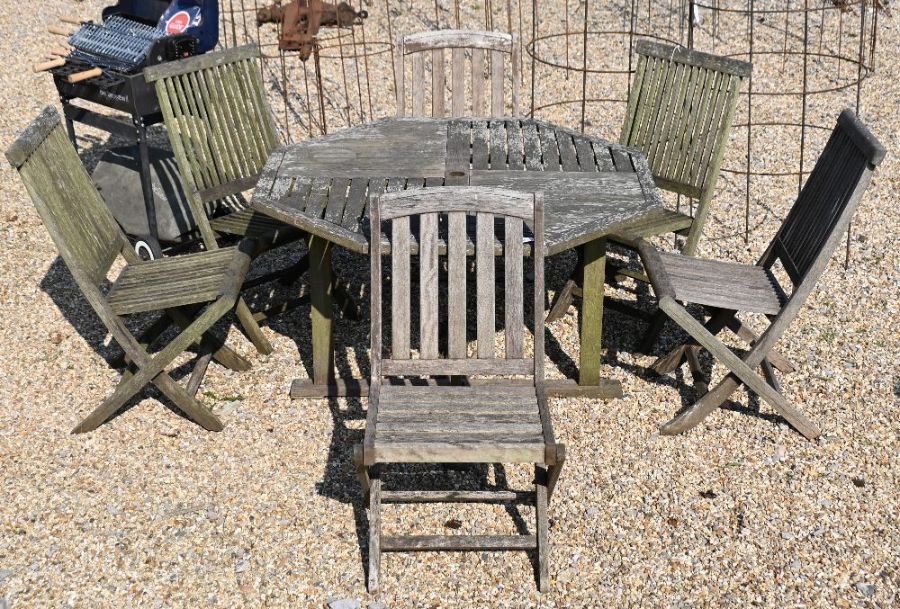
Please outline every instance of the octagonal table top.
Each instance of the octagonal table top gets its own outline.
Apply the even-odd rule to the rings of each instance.
[[[543,191],[545,200],[545,241],[549,256],[616,232],[627,232],[629,225],[662,210],[662,202],[644,155],[639,151],[541,121],[525,118],[387,118],[277,149],[271,155],[255,188],[252,204],[256,210],[358,253],[369,253],[368,205],[370,196],[391,191],[449,185],[490,185],[531,192]],[[382,235],[381,250],[390,251],[387,239]]]

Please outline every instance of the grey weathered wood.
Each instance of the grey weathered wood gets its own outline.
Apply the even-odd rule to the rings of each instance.
[[[419,280],[420,320],[420,356],[424,359],[433,359],[438,357],[438,318],[439,314],[438,269],[438,213],[427,213],[419,216],[420,226],[419,253],[419,264],[420,276]]]
[[[560,152],[554,129],[548,125],[544,124],[538,124],[538,133],[541,146],[542,159],[544,170],[549,171],[556,171],[561,169]]]
[[[472,65],[471,73],[472,111],[472,116],[486,116],[484,88],[485,88],[484,70],[485,68],[485,53],[483,49],[477,48],[471,50],[472,57],[471,61]]]
[[[504,99],[503,95],[504,83],[504,72],[503,68],[504,56],[503,52],[499,51],[491,51],[490,56],[490,67],[491,71],[490,75],[491,89],[491,115],[497,117],[504,115]]]
[[[449,374],[454,375],[496,374],[513,375],[525,374],[530,375],[534,373],[534,364],[532,359],[506,359],[493,357],[493,333],[491,333],[490,347],[486,347],[484,352],[479,352],[479,359],[412,359],[394,358],[392,351],[392,360],[386,360],[382,363],[384,374],[399,376],[409,375],[428,376]]]
[[[505,106],[504,89],[507,74],[504,70],[504,62],[509,62],[511,108],[514,116],[518,108],[518,84],[520,59],[514,36],[493,32],[449,30],[408,34],[400,37],[397,42],[397,96],[398,116],[407,116],[407,96],[411,97],[413,116],[424,116],[425,57],[431,58],[432,116],[444,116],[444,98],[447,79],[445,72],[444,49],[450,49],[450,88],[452,116],[486,116],[489,110],[495,116],[503,115]],[[490,86],[490,105],[486,104],[485,76],[485,59],[489,54],[490,60],[488,82]],[[407,55],[411,63],[411,78],[407,81],[405,63]],[[466,104],[467,76],[470,81],[471,103]],[[466,70],[467,53],[471,58],[471,69]]]
[[[392,220],[392,297],[391,302],[392,324],[392,348],[391,355],[392,359],[408,359],[410,351],[410,293],[411,289],[410,276],[410,262],[409,243],[410,237],[408,216]]]
[[[430,550],[457,551],[497,551],[530,550],[536,547],[534,535],[512,535],[508,536],[494,535],[456,535],[452,536],[432,535],[420,536],[385,536],[382,540],[382,551],[407,552]]]
[[[293,146],[283,160],[279,169],[282,174],[317,177],[349,177],[348,167],[353,167],[352,177],[436,177],[445,175],[445,157],[447,138],[447,120],[418,118],[414,119],[385,119],[319,137]],[[389,154],[391,150],[402,150],[403,154]]]
[[[656,208],[658,204],[655,199],[648,199],[640,179],[635,173],[619,172],[567,172],[563,173],[508,171],[491,170],[483,171],[472,170],[469,184],[481,186],[492,186],[525,192],[543,192],[545,197],[552,202],[551,212],[547,214],[545,235],[550,255],[581,245],[598,237],[615,232],[621,226],[629,226]]]
[[[382,483],[380,478],[372,478],[369,495],[368,523],[369,529],[369,570],[367,584],[368,590],[372,593],[378,590],[381,559],[381,552],[385,549],[381,532],[381,491]]]
[[[445,69],[444,48],[432,49],[432,116],[441,117],[445,116],[445,98],[446,80]]]
[[[462,116],[466,113],[465,96],[465,52],[463,48],[453,48],[451,53],[452,55],[452,68],[451,111],[453,116]]]
[[[191,58],[172,66],[161,64],[147,68],[143,76],[154,85],[167,131],[194,219],[207,249],[217,248],[220,233],[255,237],[262,251],[295,241],[303,235],[296,229],[267,219],[256,219],[254,211],[236,210],[234,218],[219,217],[212,221],[207,217],[207,208],[211,202],[248,190],[261,179],[267,186],[274,183],[273,175],[284,154],[271,155],[279,143],[271,112],[265,100],[263,85],[257,65],[260,50],[255,46],[245,46]],[[254,315],[242,300],[237,306],[237,314],[246,332],[259,351],[266,353],[272,350],[271,344],[261,331]],[[296,265],[266,275],[272,279],[296,272]],[[274,304],[261,311],[264,318],[282,305]]]
[[[851,111],[845,110],[793,207],[756,266],[743,266],[725,262],[703,261],[670,254],[658,255],[645,243],[638,244],[658,298],[660,309],[692,336],[693,342],[681,345],[657,361],[653,367],[660,371],[673,370],[687,357],[689,362],[701,345],[731,372],[696,402],[661,428],[664,433],[680,433],[694,426],[724,402],[742,383],[759,395],[806,437],[813,438],[819,435],[819,429],[782,395],[768,359],[774,346],[796,316],[805,300],[815,287],[870,181],[875,168],[884,156],[884,149]],[[743,335],[751,340],[751,348],[743,357],[739,357],[715,336],[726,327],[741,335],[742,325],[734,319],[739,310],[765,312],[772,323],[759,337]],[[677,301],[694,302],[711,308],[709,321],[702,325]],[[771,271],[772,265],[781,261],[794,287],[789,299]],[[754,370],[764,366],[766,378],[760,377]]]
[[[506,246],[504,254],[505,266],[505,292],[506,296],[505,305],[505,357],[510,358],[523,358],[523,330],[524,318],[522,297],[524,293],[523,278],[523,223],[520,218],[506,217],[505,222],[505,230]]]
[[[425,93],[424,88],[425,84],[424,75],[424,55],[420,53],[412,56],[412,76],[411,80],[412,108],[412,116],[425,116]]]
[[[694,254],[705,223],[731,127],[742,80],[750,77],[750,63],[643,40],[634,46],[638,56],[638,66],[631,90],[621,140],[623,144],[639,148],[647,154],[654,176],[661,187],[699,199],[683,250],[688,256]]]
[[[91,431],[101,424],[151,382],[191,419],[208,430],[222,430],[222,422],[194,396],[210,360],[215,359],[235,369],[246,369],[250,364],[225,346],[209,329],[236,305],[241,285],[249,267],[254,245],[252,241],[242,241],[239,247],[192,254],[175,259],[140,262],[92,182],[67,136],[56,111],[47,107],[7,151],[7,157],[20,176],[45,226],[83,295],[124,353],[124,360],[133,366],[123,376],[113,393],[74,428],[75,433]],[[177,384],[164,370],[192,344],[199,345],[201,355],[185,388]],[[167,319],[154,324],[144,337],[135,337],[125,324],[123,313],[165,311]],[[182,330],[153,356],[146,349],[168,326],[171,321]],[[127,263],[107,293],[101,288],[112,265],[120,253]],[[191,314],[205,306],[198,316]]]
[[[352,178],[346,204],[341,221],[342,226],[351,230],[355,230],[359,227],[366,204],[366,197],[369,186],[369,182],[367,178]]]
[[[466,356],[466,278],[466,213],[462,211],[456,211],[448,213],[448,353],[448,357],[458,359]]]
[[[612,232],[625,232],[632,226],[649,225],[651,216],[678,229],[685,227],[683,217],[656,218],[662,203],[646,160],[638,151],[530,119],[506,119],[501,120],[412,118],[383,120],[294,145],[273,155],[262,172],[266,176],[265,185],[253,198],[253,208],[359,254],[369,252],[370,230],[368,206],[356,196],[363,211],[350,213],[355,190],[364,180],[372,183],[366,194],[423,187],[427,190],[496,180],[498,186],[519,188],[526,193],[547,190],[546,252],[553,253],[589,242]],[[316,178],[351,178],[340,224],[306,212],[311,186]],[[576,162],[580,170],[578,146],[590,166],[590,156],[581,137],[590,141],[596,166],[588,172],[561,172],[557,132],[573,140]],[[578,180],[589,178],[597,182],[584,181],[583,194],[574,198],[558,179],[568,176]],[[361,386],[329,382],[318,391],[360,394],[367,390]],[[620,389],[601,382],[593,391],[579,390],[594,397],[609,397],[620,394]],[[292,395],[309,396],[317,387],[302,380],[293,386]],[[466,238],[466,255],[475,255],[475,222],[470,224]],[[491,169],[491,157],[503,154],[508,170]],[[438,252],[443,257],[448,249],[443,225],[438,236]],[[389,237],[382,234],[380,251],[387,255],[392,251]],[[505,250],[501,239],[495,239],[495,255],[502,256]],[[418,240],[410,238],[410,256],[418,255]],[[385,154],[385,150],[408,149],[408,155]],[[522,249],[525,256],[532,256],[533,244],[527,242]],[[324,216],[339,209],[326,200]],[[473,173],[472,159],[488,171]],[[629,177],[609,178],[616,173],[628,173]],[[517,161],[521,145],[522,165]]]
[[[381,494],[383,503],[498,503],[524,503],[533,501],[533,493],[528,491],[385,491]]]
[[[542,158],[541,141],[538,132],[538,128],[534,121],[526,120],[522,120],[522,133],[525,158],[525,167],[529,170],[539,171],[543,168],[542,163]]]
[[[525,379],[518,386],[509,379],[497,380],[485,380],[483,384],[479,384],[477,379],[470,379],[470,386],[438,385],[385,385],[382,391],[384,395],[413,396],[417,399],[422,396],[446,396],[455,400],[463,400],[468,396],[476,400],[485,400],[493,398],[515,399],[533,397],[534,393],[533,383]]]
[[[494,215],[487,213],[477,213],[476,264],[476,307],[477,349],[478,357],[482,359],[494,357],[495,311],[495,271],[493,250],[494,232]]]
[[[525,145],[524,136],[520,127],[520,121],[516,120],[507,120],[505,123],[506,136],[508,149],[507,156],[508,165],[510,170],[521,170],[525,169]]]
[[[394,336],[390,357],[384,357],[381,336],[382,304],[380,294],[382,252],[374,247],[371,255],[373,295],[372,322],[372,381],[364,440],[357,459],[365,468],[388,463],[466,462],[481,463],[529,463],[559,466],[560,445],[555,442],[543,387],[543,343],[536,341],[533,357],[523,357],[523,227],[529,223],[534,234],[534,328],[541,328],[543,313],[544,204],[541,195],[484,187],[431,187],[384,194],[373,201],[372,222],[377,226],[390,221],[393,295],[390,313]],[[547,531],[546,488],[538,493],[494,492],[392,491],[382,498],[380,485],[371,484],[370,498],[377,492],[379,499],[370,506],[370,519],[379,517],[380,502],[473,502],[520,501],[531,497],[538,503],[538,529]],[[470,549],[474,545],[482,549],[535,549],[535,536],[461,538],[456,536],[382,537],[378,529],[379,541],[369,543],[380,550]],[[407,341],[409,309],[406,301],[398,312],[397,291],[408,294],[409,245],[406,241],[414,217],[419,226],[420,282],[419,310],[421,345],[418,358],[410,358],[408,341],[396,347],[396,340]],[[477,269],[477,357],[468,357],[465,335],[466,219],[470,213],[476,216],[475,254]],[[436,346],[438,305],[437,266],[440,217],[446,214],[448,229],[448,358],[439,357]],[[470,386],[424,386],[383,384],[390,376],[438,376],[511,375],[532,376],[530,385],[506,381]],[[496,241],[504,238],[505,274],[506,347],[502,357],[495,356],[495,302],[498,296],[494,273]],[[502,234],[495,236],[495,218],[504,219]],[[370,574],[377,570],[370,553]],[[360,474],[365,489],[369,473]],[[538,578],[543,590],[547,578]]]
[[[536,545],[538,553],[538,589],[542,592],[546,592],[549,588],[549,538],[547,508],[548,497],[546,484],[542,481],[536,484],[536,516],[537,528]]]
[[[507,170],[507,126],[504,121],[496,120],[492,120],[489,127],[490,133],[490,142],[489,146],[490,154],[490,158],[489,162],[492,169]]]
[[[483,438],[467,441],[461,440],[457,435],[443,438],[430,437],[419,442],[405,441],[388,441],[378,442],[372,452],[373,458],[379,463],[533,463],[542,461],[545,457],[546,447],[540,436],[535,436],[533,440],[524,442],[514,442],[503,439],[499,440],[495,437],[488,441]]]
[[[404,35],[404,49],[406,53],[411,53],[439,48],[473,48],[510,53],[512,52],[513,37],[509,34],[496,32],[444,29],[446,30],[426,31]]]
[[[729,58],[706,53],[680,46],[672,46],[645,39],[635,41],[634,49],[637,54],[689,65],[725,72],[746,78],[751,75],[751,66],[746,62]]]

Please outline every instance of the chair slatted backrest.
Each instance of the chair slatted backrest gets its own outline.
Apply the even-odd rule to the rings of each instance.
[[[703,229],[730,133],[742,81],[751,75],[751,63],[643,40],[635,44],[638,61],[634,81],[629,92],[626,114],[620,142],[639,149],[646,154],[655,180],[660,188],[698,199],[692,226],[682,252],[689,255],[694,253]]]
[[[760,262],[768,267],[779,259],[795,287],[808,280],[814,284],[823,271],[848,225],[862,195],[869,183],[874,170],[884,157],[885,149],[855,115],[851,110],[844,110],[839,117],[836,126],[808,178],[799,196]]]
[[[635,45],[638,61],[635,78],[630,90],[625,122],[620,140],[623,144],[641,149],[647,155],[654,177],[662,188],[668,188],[696,198],[714,185],[722,155],[730,133],[731,125],[742,81],[750,76],[751,64],[736,60],[640,39]]]
[[[514,116],[518,114],[520,60],[513,35],[493,31],[439,30],[404,35],[398,38],[396,55],[397,97],[398,116],[423,116],[442,117],[446,115],[446,90],[450,84],[450,116]],[[431,89],[427,92],[426,62],[431,72]],[[427,97],[431,101],[431,113],[425,112]],[[468,80],[471,94],[468,104],[466,93]],[[504,90],[510,90],[509,104],[504,96]],[[409,76],[406,70],[407,56],[411,65]],[[486,82],[489,86],[489,95],[485,88]],[[486,68],[490,76],[485,80]],[[447,63],[450,67],[448,80]]]
[[[205,219],[204,204],[240,193],[253,187],[272,150],[279,145],[279,139],[265,95],[258,60],[260,53],[257,45],[247,45],[146,68],[144,72],[146,80],[154,84],[174,154],[192,204],[192,210],[208,247],[214,247],[214,236]]]
[[[412,190],[372,197],[372,227],[383,226],[391,241],[391,297],[389,303],[381,294],[382,256],[372,255],[372,339],[373,381],[385,376],[474,375],[533,375],[538,386],[543,384],[543,196],[488,187],[440,187],[421,190]],[[526,224],[533,226],[534,293],[534,327],[539,335],[535,341],[533,358],[525,358],[523,344],[524,308],[524,245],[527,233]],[[476,266],[476,327],[477,351],[474,357],[467,357],[467,251],[473,244]],[[419,332],[418,357],[414,358],[411,336],[411,257],[413,251],[410,227],[418,224],[419,301],[418,306]],[[504,260],[503,297],[505,345],[499,354],[495,348],[497,289],[495,274],[495,257],[498,246],[502,248]],[[390,357],[385,357],[382,351],[382,310],[389,306],[391,326]],[[439,345],[439,321],[442,311],[446,313],[447,325],[446,357],[441,357]],[[444,243],[446,248],[447,268],[445,290],[440,290],[439,251]],[[467,232],[467,219],[474,215],[474,241]],[[446,302],[440,303],[442,293],[446,293]]]
[[[127,244],[124,235],[95,187],[66,134],[57,111],[48,106],[17,139],[5,153],[10,164],[17,169],[38,212],[58,250],[83,292],[93,292],[104,280],[114,260]]]

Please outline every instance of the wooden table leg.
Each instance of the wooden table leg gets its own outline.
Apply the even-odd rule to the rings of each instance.
[[[311,311],[313,354],[313,366],[312,377],[315,385],[326,385],[334,377],[332,292],[333,288],[333,277],[331,263],[332,245],[329,241],[312,236],[309,242]]]
[[[290,392],[291,398],[364,397],[368,395],[368,382],[360,379],[335,379],[334,365],[333,314],[333,299],[335,284],[332,268],[332,243],[322,238],[311,236],[309,240],[309,272],[311,311],[313,367],[310,379],[297,379],[293,381]]]
[[[583,294],[581,312],[579,377],[577,386],[571,382],[560,382],[548,380],[546,384],[548,394],[563,397],[572,397],[576,396],[609,399],[622,397],[621,384],[616,380],[600,378],[602,325],[606,255],[606,240],[601,238],[584,245],[584,258],[582,290]]]
[[[603,319],[603,303],[605,276],[606,246],[605,239],[599,239],[587,244],[584,248],[583,293],[580,326],[580,342],[579,385],[596,385],[600,379],[601,343]]]

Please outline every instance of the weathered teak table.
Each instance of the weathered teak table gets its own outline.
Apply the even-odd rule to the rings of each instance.
[[[366,395],[368,387],[362,379],[335,380],[333,354],[331,248],[335,245],[368,255],[370,238],[367,208],[370,194],[443,185],[492,185],[545,193],[545,237],[548,256],[582,245],[584,270],[579,381],[547,382],[548,394],[611,398],[622,396],[619,382],[600,378],[601,344],[605,263],[605,235],[624,231],[662,211],[662,202],[642,152],[535,120],[518,118],[464,119],[389,118],[279,149],[272,153],[255,190],[253,208],[310,233],[310,294],[312,306],[313,363],[312,380],[295,380],[290,391],[293,397]],[[382,235],[382,252],[390,251],[390,242]]]

